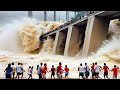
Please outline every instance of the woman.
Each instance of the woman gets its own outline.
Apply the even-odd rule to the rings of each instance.
[[[6,79],[11,79],[12,77],[11,78],[12,70],[11,64],[8,64],[8,67],[4,70],[6,71],[4,71],[6,75]]]

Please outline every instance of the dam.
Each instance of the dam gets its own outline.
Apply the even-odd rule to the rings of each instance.
[[[29,66],[33,66],[35,67],[33,71],[33,78],[38,79],[37,70],[36,72],[36,67],[40,62],[45,63],[47,63],[48,68],[48,72],[53,64],[56,68],[57,67],[59,62],[62,62],[63,68],[67,64],[70,70],[69,78],[78,78],[78,67],[82,62],[83,66],[86,61],[90,67],[92,63],[97,62],[100,66],[101,64],[102,67],[105,62],[109,67],[111,69],[116,65],[120,67],[120,20],[119,20],[120,16],[120,12],[118,11],[97,11],[91,12],[84,16],[73,19],[68,18],[68,11],[67,13],[63,13],[63,18],[58,18],[59,14],[57,10],[55,15],[50,15],[49,11],[36,11],[27,11],[23,12],[19,11],[4,11],[6,12],[1,11],[0,14],[0,26],[1,24],[0,31],[0,64],[1,68],[0,69],[0,74],[1,72],[0,78],[3,79],[5,78],[5,73],[4,71],[8,64],[14,62],[15,66],[19,63],[17,62],[22,62],[24,66],[24,69],[27,71]],[[24,79],[28,79],[28,72],[25,72],[24,75]],[[62,22],[64,23],[59,22],[59,19],[63,19],[67,21],[68,22]],[[112,79],[113,72],[109,72],[109,77]],[[47,76],[48,80],[51,76],[51,73],[47,73]],[[103,78],[103,69],[100,73],[100,77]],[[119,71],[118,78],[120,78],[120,69]],[[24,18],[25,17],[19,18],[21,16],[27,16]],[[45,18],[41,17],[45,14]],[[114,21],[119,21],[116,23],[114,23]],[[56,19],[52,17],[56,16]],[[91,74],[90,77],[88,78],[91,78]],[[44,13],[39,13],[42,12]],[[73,15],[74,17],[74,12]]]
[[[53,30],[42,35],[41,35],[40,39],[44,40],[45,39],[48,37],[50,37],[54,38],[55,42],[54,41],[53,53],[56,55],[61,55],[73,57],[79,52],[79,56],[82,57],[86,57],[90,55],[91,55],[92,52],[96,52],[98,49],[102,44],[104,40],[106,40],[108,32],[109,25],[111,20],[115,19],[120,18],[120,11],[97,11],[95,12],[94,12],[85,17],[82,18],[78,18],[74,20],[69,21],[58,27]],[[61,52],[59,52],[59,50],[60,48]]]

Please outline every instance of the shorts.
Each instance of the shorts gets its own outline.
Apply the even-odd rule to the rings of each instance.
[[[32,77],[32,74],[27,74],[31,77]]]
[[[86,71],[85,74],[86,77],[90,76],[89,75],[89,71]]]
[[[51,76],[55,76],[55,73],[51,73]]]
[[[97,76],[99,76],[99,72],[95,72],[95,76],[99,77]]]
[[[108,72],[104,72],[104,78],[106,76],[107,77],[108,76]]]
[[[23,75],[23,71],[22,73],[19,75]]]
[[[40,79],[41,77],[42,79],[42,74],[38,74]]]
[[[84,73],[83,72],[79,72],[79,76],[83,77],[84,75]]]
[[[57,78],[59,79],[63,78],[61,76],[61,73],[57,72],[56,75],[57,73]]]
[[[68,72],[65,72],[65,76],[68,76]]]
[[[19,72],[17,72],[17,75],[21,75],[21,73]]]
[[[46,80],[46,74],[42,74],[44,80],[45,78]]]
[[[9,78],[10,79],[11,78],[11,74],[6,74],[6,79]]]

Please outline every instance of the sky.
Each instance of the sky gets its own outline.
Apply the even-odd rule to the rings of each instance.
[[[14,19],[19,19],[21,17],[28,17],[28,11],[0,11],[0,25],[2,25],[6,23],[7,21],[7,23],[12,21]],[[61,21],[64,20],[65,22],[66,18],[66,11],[56,11],[56,19],[57,21]],[[44,21],[44,11],[33,11],[33,17],[41,21]],[[47,20],[49,21],[53,21],[53,17],[54,13],[53,11],[47,11]],[[74,17],[74,12],[69,12],[69,21],[71,17]]]

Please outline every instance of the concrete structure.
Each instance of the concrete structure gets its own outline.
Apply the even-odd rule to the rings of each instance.
[[[54,15],[53,13],[53,16],[50,17],[53,17],[54,22],[55,21],[57,21],[57,17],[60,19],[60,14],[59,16],[58,16],[57,15],[55,10],[54,12],[53,10]],[[69,13],[70,14],[69,12],[73,12],[74,11],[65,11],[66,13],[66,17],[65,15],[66,21],[69,21],[69,15],[70,17]],[[47,14],[50,14],[46,11],[44,11],[44,21],[47,21]],[[33,17],[34,12],[30,11],[28,11],[28,17]],[[61,12],[62,11],[59,11],[59,15]],[[73,13],[77,14],[76,13],[76,12]],[[59,20],[60,22],[61,20]],[[74,17],[74,16],[73,15],[73,17]]]
[[[66,42],[67,32],[69,30],[65,29],[65,31],[58,32],[56,35],[54,46],[53,50],[54,52],[54,54],[64,55],[65,46]]]
[[[45,10],[44,13],[44,21],[47,21],[47,14]]]
[[[58,54],[68,56],[74,56],[79,52],[81,52],[80,56],[82,57],[86,57],[92,53],[90,52],[96,52],[100,46],[101,46],[103,41],[106,39],[109,26],[110,20],[118,18],[120,18],[120,11],[101,11],[89,16],[76,21],[66,25],[62,27],[57,30],[52,31],[47,33],[48,34],[44,34],[44,37],[46,37],[50,35],[52,35],[56,33],[56,36],[53,50],[54,54]]]
[[[102,42],[106,39],[109,25],[110,21],[111,20],[102,17],[98,17],[92,16],[88,18],[87,26],[85,34],[85,39],[83,48],[82,57],[86,57],[86,56],[90,55],[91,52],[96,52],[97,49],[101,46]]]
[[[56,11],[54,11],[54,21],[56,21]]]
[[[33,14],[32,16],[32,11],[28,11],[28,17],[32,18]]]
[[[53,50],[53,54],[56,54],[57,44],[58,44],[59,32],[57,32],[55,38],[55,40]]]
[[[68,28],[67,41],[66,42],[64,55],[67,56],[74,56],[80,51],[82,42],[82,38],[84,34],[84,30],[85,31],[82,27],[73,26],[71,26]]]
[[[66,21],[69,21],[69,11],[66,11]]]

